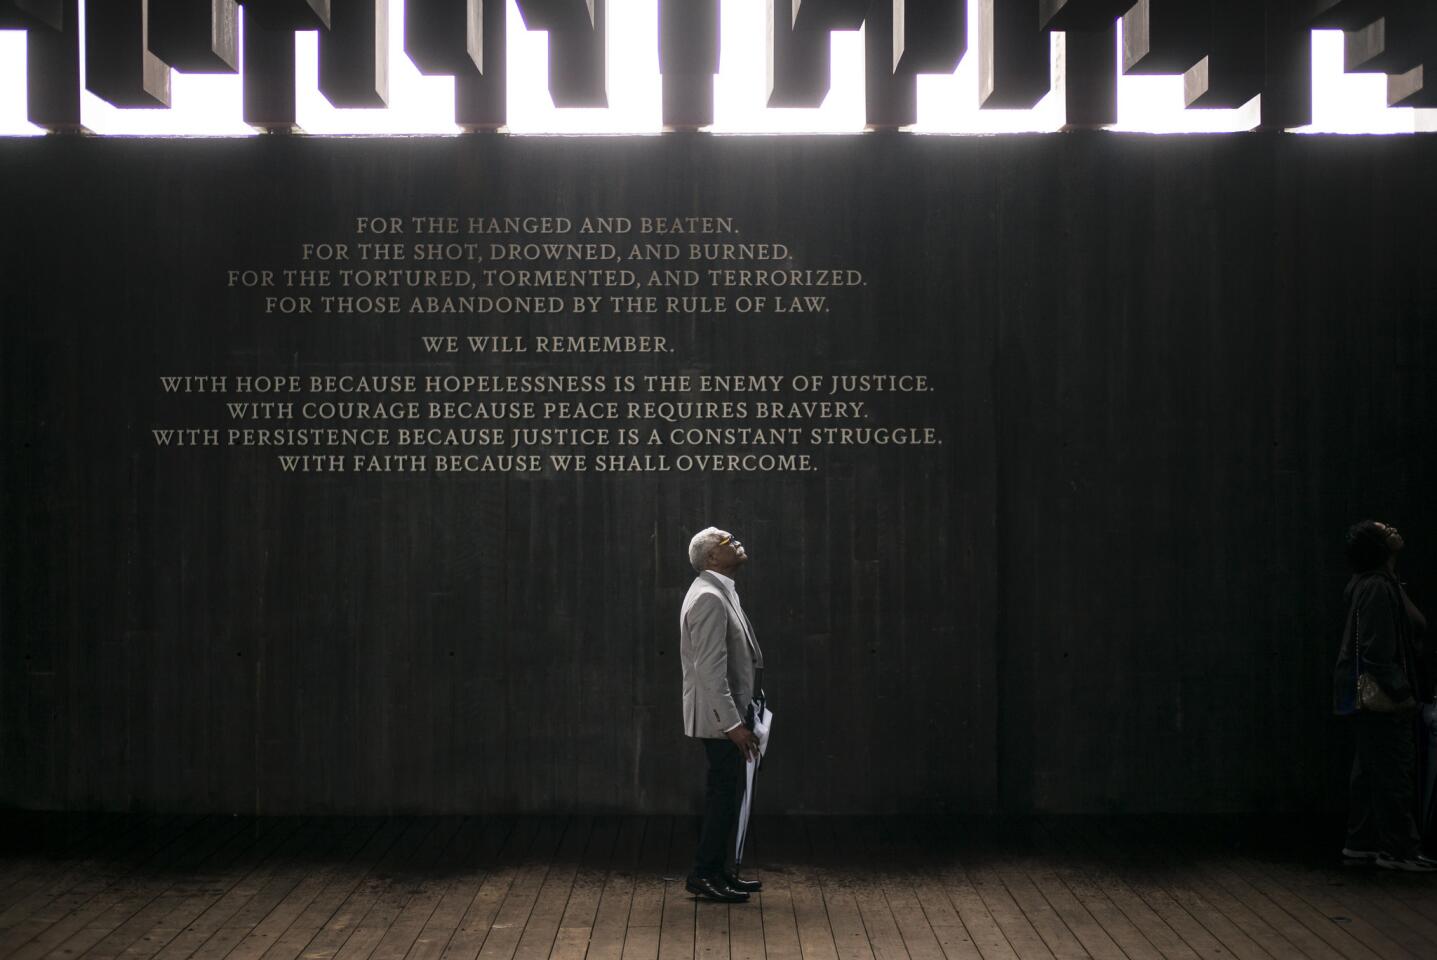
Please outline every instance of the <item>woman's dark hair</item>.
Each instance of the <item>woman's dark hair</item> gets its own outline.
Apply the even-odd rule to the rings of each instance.
[[[1355,572],[1362,573],[1377,569],[1386,563],[1389,553],[1386,529],[1376,521],[1365,520],[1351,526],[1347,531],[1345,552],[1348,561]]]

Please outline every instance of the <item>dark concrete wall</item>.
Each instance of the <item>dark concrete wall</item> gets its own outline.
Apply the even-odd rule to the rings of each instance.
[[[948,810],[1287,810],[1339,805],[1341,727],[1328,717],[1328,677],[1345,577],[1339,542],[1346,523],[1371,514],[1398,524],[1411,542],[1405,567],[1418,601],[1437,596],[1432,422],[1434,141],[1427,138],[1147,137],[1077,135],[959,139],[918,137],[0,142],[0,174],[7,185],[0,422],[4,422],[0,654],[0,801],[34,807],[284,812],[688,809],[699,791],[699,752],[680,735],[677,629],[688,536],[710,521],[737,531],[754,557],[739,586],[765,649],[778,728],[763,798],[770,810],[897,812]],[[283,475],[267,450],[155,450],[151,426],[225,423],[217,400],[161,394],[162,373],[454,372],[671,373],[920,372],[934,379],[932,393],[870,400],[874,425],[935,425],[942,447],[818,450],[812,474]],[[788,243],[799,267],[858,266],[869,281],[819,317],[403,319],[267,317],[223,283],[232,265],[292,266],[299,241],[342,237],[353,215],[433,213],[601,215],[732,215],[750,239]],[[674,354],[615,358],[426,356],[418,333],[636,332],[670,336]]]

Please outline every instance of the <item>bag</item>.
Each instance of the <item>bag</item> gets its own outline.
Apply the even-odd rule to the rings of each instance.
[[[1416,702],[1410,693],[1403,701],[1394,701],[1371,674],[1361,669],[1360,638],[1360,619],[1354,612],[1354,645],[1355,661],[1359,670],[1356,680],[1356,696],[1358,709],[1363,712],[1388,714],[1412,711],[1416,706]]]
[[[1364,672],[1357,676],[1357,698],[1359,710],[1371,713],[1391,713],[1408,712],[1415,708],[1416,702],[1411,695],[1401,702],[1393,701],[1371,674]]]

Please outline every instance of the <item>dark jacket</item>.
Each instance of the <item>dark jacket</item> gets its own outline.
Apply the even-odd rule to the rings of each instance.
[[[1402,595],[1411,632],[1412,648],[1416,654],[1412,661],[1415,665],[1414,672],[1417,683],[1417,700],[1427,702],[1437,701],[1437,644],[1427,630],[1428,625],[1425,617],[1411,600],[1404,588]]]
[[[1408,615],[1401,585],[1385,568],[1352,576],[1344,592],[1348,610],[1342,641],[1334,671],[1334,712],[1342,716],[1358,712],[1356,690],[1358,674],[1369,673],[1394,702],[1401,702],[1417,695],[1418,683],[1414,631]]]

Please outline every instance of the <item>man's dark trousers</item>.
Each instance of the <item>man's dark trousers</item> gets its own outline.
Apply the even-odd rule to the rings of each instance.
[[[741,802],[740,789],[746,764],[742,752],[726,737],[721,739],[702,739],[707,760],[704,816],[694,866],[694,876],[715,877],[726,869],[730,839],[736,826]]]

